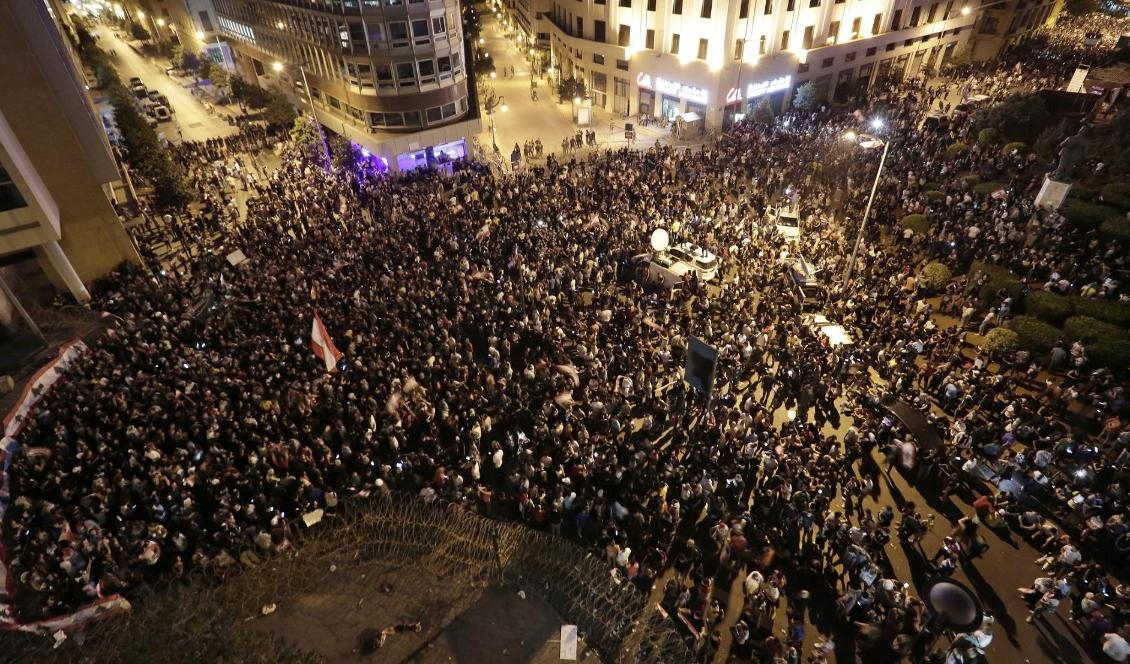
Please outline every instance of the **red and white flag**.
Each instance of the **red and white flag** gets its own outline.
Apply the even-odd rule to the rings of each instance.
[[[324,362],[327,371],[332,372],[336,371],[336,365],[338,361],[344,355],[336,347],[326,329],[319,316],[315,314],[312,327],[311,338],[311,343],[312,349],[315,355]]]

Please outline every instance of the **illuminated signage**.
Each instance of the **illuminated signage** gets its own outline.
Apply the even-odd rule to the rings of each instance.
[[[725,97],[728,104],[744,99],[755,99],[770,94],[790,89],[791,85],[791,76],[788,75],[769,80],[751,83],[746,88],[744,98],[739,89],[735,88],[731,88]]]
[[[660,77],[653,78],[648,74],[642,72],[637,75],[637,84],[641,87],[657,91],[665,95],[678,97],[699,104],[707,104],[708,91],[699,87],[683,84]]]

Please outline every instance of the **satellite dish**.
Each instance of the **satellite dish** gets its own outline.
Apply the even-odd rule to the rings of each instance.
[[[658,252],[663,251],[669,246],[669,236],[666,230],[659,228],[654,230],[651,236],[650,242],[653,249]]]
[[[923,597],[927,606],[943,624],[944,627],[959,632],[968,632],[980,627],[984,617],[983,609],[979,600],[974,592],[959,582],[947,578],[938,580],[927,587]]]

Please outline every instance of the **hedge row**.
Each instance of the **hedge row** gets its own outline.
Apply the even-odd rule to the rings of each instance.
[[[925,215],[917,214],[911,214],[906,216],[901,220],[900,225],[904,228],[910,229],[916,234],[921,235],[929,232],[932,225]]]
[[[1017,334],[1020,347],[1036,353],[1042,354],[1046,353],[1059,341],[1063,340],[1063,332],[1057,328],[1031,316],[1016,316],[1011,319],[1008,326]]]
[[[978,272],[982,272],[987,276],[987,280],[978,292],[978,296],[982,301],[987,303],[993,301],[1000,290],[1004,289],[1014,301],[1018,300],[1023,288],[1020,279],[1005,267],[975,260],[968,273],[969,278],[973,279]]]
[[[1058,341],[1082,340],[1086,347],[1089,361],[1092,366],[1107,367],[1115,371],[1130,370],[1130,339],[1126,330],[1113,324],[1085,316],[1076,316],[1066,319],[1063,330],[1031,316],[1016,316],[1010,320],[1009,327],[1016,333],[1018,347],[1040,354],[1046,354]]]
[[[1032,291],[1026,295],[1024,302],[1026,313],[1052,325],[1059,326],[1071,316],[1084,317],[1111,324],[1113,326],[1124,329],[1130,326],[1130,304],[1114,300],[1076,296],[1057,295],[1044,291]]]
[[[1121,217],[1120,211],[1115,208],[1088,202],[1077,199],[1069,199],[1060,212],[1065,217],[1077,228],[1084,231],[1089,231],[1097,228],[1108,219]]]

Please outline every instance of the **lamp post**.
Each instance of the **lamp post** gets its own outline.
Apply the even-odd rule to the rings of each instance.
[[[865,211],[858,230],[857,235],[849,261],[844,274],[844,282],[851,279],[865,232],[867,223],[873,204],[882,172],[889,149],[889,140],[881,140],[872,136],[867,136],[865,140],[857,142],[862,147],[868,149],[876,147],[880,144],[884,147]],[[883,126],[883,121],[876,119],[871,122],[873,128],[880,130]],[[850,132],[846,137],[855,143],[860,137]]]
[[[325,168],[328,173],[332,170],[329,154],[328,146],[323,127],[318,117],[303,65],[299,62],[298,66],[302,79],[303,85],[310,108],[313,121],[317,127],[319,137],[322,147],[323,154],[325,158]],[[276,73],[280,73],[284,70],[285,66],[282,62],[277,61],[272,64],[272,68]]]
[[[496,127],[494,117],[494,111],[498,109],[505,112],[509,109],[505,101],[505,97],[497,95],[492,86],[483,103],[486,111],[488,115],[492,140],[492,146],[495,152],[499,152],[496,137]]]
[[[235,67],[233,62],[229,70],[227,58],[222,46],[219,32],[215,32],[215,44],[219,51],[221,61],[220,64],[229,71],[234,74]],[[203,31],[197,31],[195,37],[203,44],[207,45],[206,36]]]

